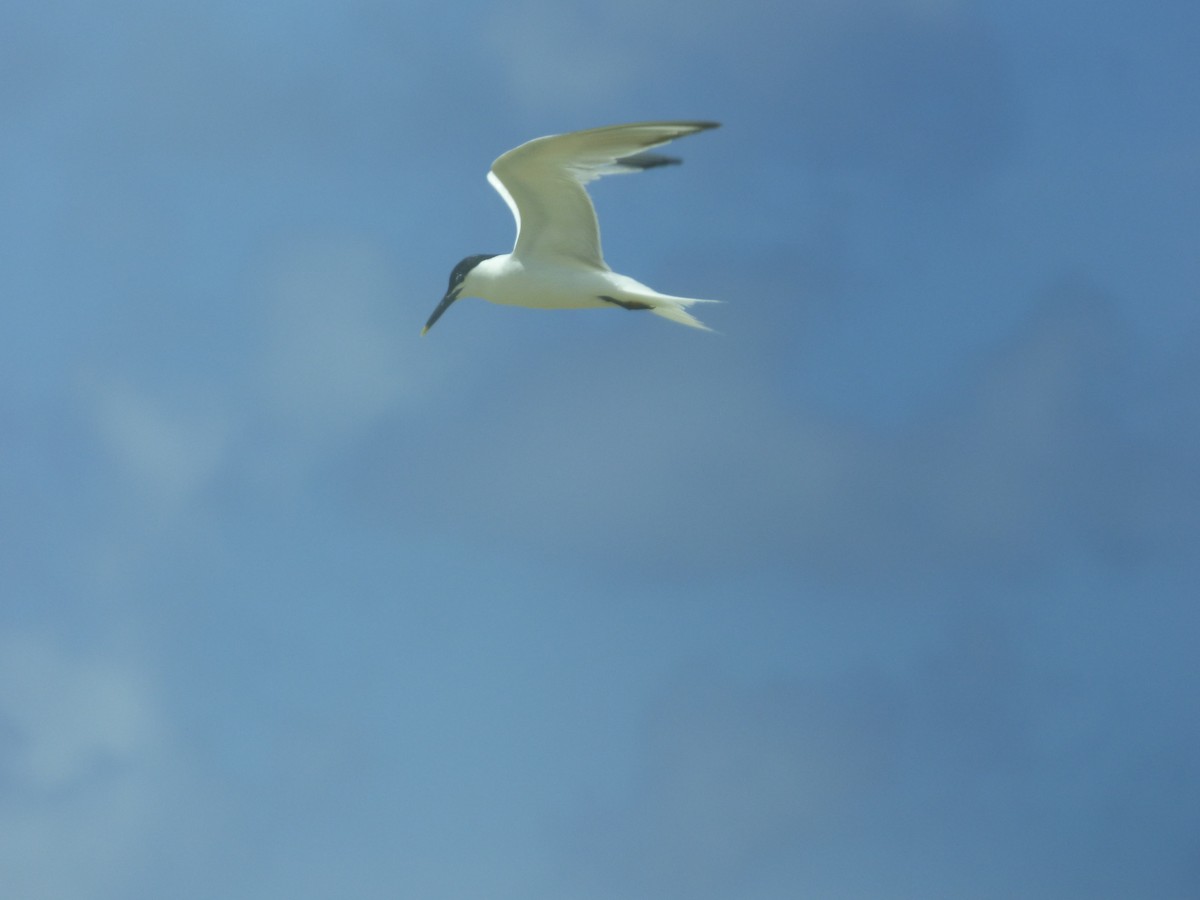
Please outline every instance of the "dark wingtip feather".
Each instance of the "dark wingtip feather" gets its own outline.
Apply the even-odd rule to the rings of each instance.
[[[681,137],[702,131],[721,127],[721,123],[710,121],[680,121],[682,122],[670,123],[689,130],[679,136]]]
[[[680,164],[682,160],[680,158],[649,152],[643,152],[616,159],[617,164],[625,167],[642,170],[659,166]]]

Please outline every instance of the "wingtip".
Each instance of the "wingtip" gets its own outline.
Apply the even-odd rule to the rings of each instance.
[[[425,337],[429,330],[429,326],[424,326],[421,331],[421,337]]]
[[[720,128],[722,123],[711,121],[696,121],[680,123],[686,130],[680,132],[679,137],[683,137],[698,134],[705,131]]]

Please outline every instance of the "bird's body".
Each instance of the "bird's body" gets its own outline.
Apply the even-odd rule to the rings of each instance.
[[[679,301],[683,303],[703,302],[663,295],[629,277],[607,269],[566,264],[529,266],[513,254],[503,254],[481,261],[472,271],[472,285],[478,296],[497,304],[543,309],[592,309],[629,304],[636,308],[643,303],[652,305],[655,300]]]
[[[494,162],[487,178],[512,210],[518,226],[517,240],[511,254],[467,256],[452,272],[447,293],[424,327],[426,332],[459,296],[476,296],[498,304],[547,309],[581,309],[615,307],[649,311],[682,324],[706,328],[685,309],[704,300],[662,294],[629,277],[613,272],[603,261],[596,215],[584,185],[595,178],[679,162],[675,159],[644,152],[678,138],[717,125],[698,122],[661,122],[614,126],[535,139],[502,155]]]

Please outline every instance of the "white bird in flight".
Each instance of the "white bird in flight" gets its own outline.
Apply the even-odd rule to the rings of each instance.
[[[603,261],[597,218],[584,185],[598,178],[681,162],[676,158],[645,152],[681,137],[719,126],[711,122],[651,122],[611,126],[537,138],[504,153],[493,163],[487,179],[510,207],[517,224],[517,237],[512,253],[470,255],[458,263],[451,273],[448,289],[422,330],[424,336],[455,300],[463,296],[481,298],[499,304],[546,309],[583,309],[615,306],[630,310],[647,310],[671,321],[707,330],[686,308],[696,303],[717,302],[662,294],[627,276],[613,272]]]

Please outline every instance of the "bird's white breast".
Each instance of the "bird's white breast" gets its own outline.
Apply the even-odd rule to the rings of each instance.
[[[598,308],[607,305],[598,297],[613,290],[612,273],[597,269],[539,262],[538,266],[527,266],[509,253],[482,261],[471,273],[463,294],[476,296],[498,304],[547,309],[569,309]]]

